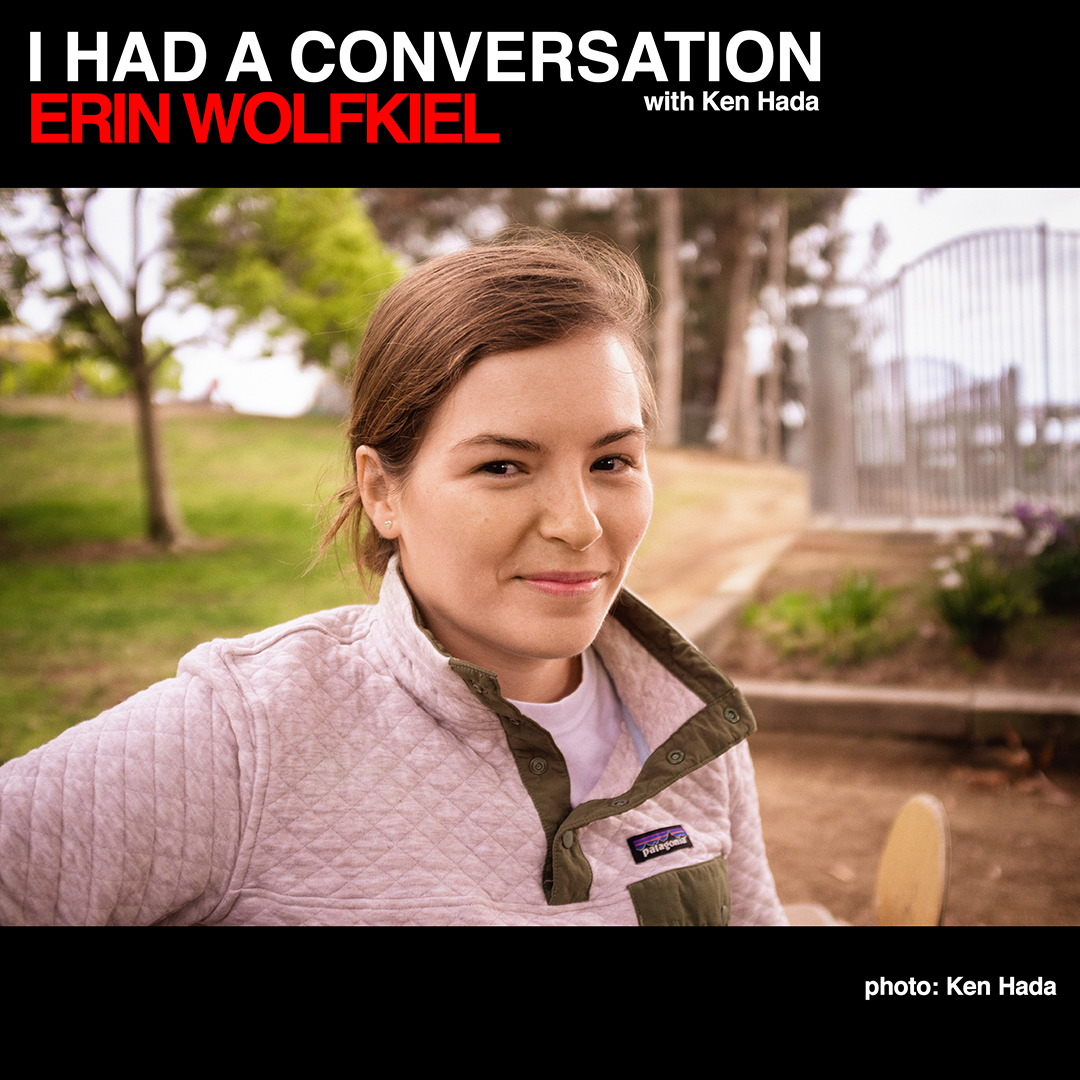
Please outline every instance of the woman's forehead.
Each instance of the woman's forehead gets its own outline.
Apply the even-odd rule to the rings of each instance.
[[[552,431],[573,429],[578,436],[596,439],[615,431],[643,428],[639,382],[633,361],[616,337],[591,335],[519,351],[497,354],[484,358],[471,367],[435,414],[429,433],[472,438],[487,431],[533,440],[536,434],[510,430],[516,425]]]

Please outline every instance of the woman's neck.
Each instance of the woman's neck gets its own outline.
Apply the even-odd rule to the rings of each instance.
[[[505,664],[497,673],[501,692],[505,698],[521,702],[548,703],[558,701],[572,693],[580,684],[582,676],[582,661],[579,655],[574,657],[540,661],[531,658],[522,660],[520,667],[510,668]]]

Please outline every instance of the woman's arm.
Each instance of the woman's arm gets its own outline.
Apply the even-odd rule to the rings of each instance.
[[[728,863],[728,874],[732,900],[731,925],[788,925],[787,920],[777,896],[774,880],[766,857],[753,767],[747,743],[743,741],[725,754],[730,771],[729,783],[732,843],[733,847]]]
[[[241,828],[237,742],[228,718],[206,681],[188,673],[156,685],[0,769],[0,923],[7,925],[195,923],[210,916],[225,894],[236,858]]]

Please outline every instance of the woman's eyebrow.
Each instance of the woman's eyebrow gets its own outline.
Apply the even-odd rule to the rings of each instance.
[[[485,446],[496,446],[523,452],[542,453],[547,449],[544,444],[531,440],[493,433],[482,433],[464,440],[454,445],[453,451]],[[589,449],[596,450],[629,437],[647,437],[647,432],[643,427],[637,425],[611,432],[594,441]]]
[[[491,445],[504,447],[525,452],[542,453],[545,448],[542,444],[529,440],[491,433],[483,433],[461,441],[452,448],[454,451],[476,447]]]
[[[636,425],[628,428],[609,433],[594,442],[591,448],[595,450],[619,441],[625,438],[634,437],[647,437],[647,430],[643,427]]]

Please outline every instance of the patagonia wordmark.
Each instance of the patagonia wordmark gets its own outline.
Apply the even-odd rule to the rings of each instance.
[[[692,841],[682,825],[673,825],[629,838],[628,843],[634,859],[636,863],[642,863],[650,859],[679,850],[693,847]]]

